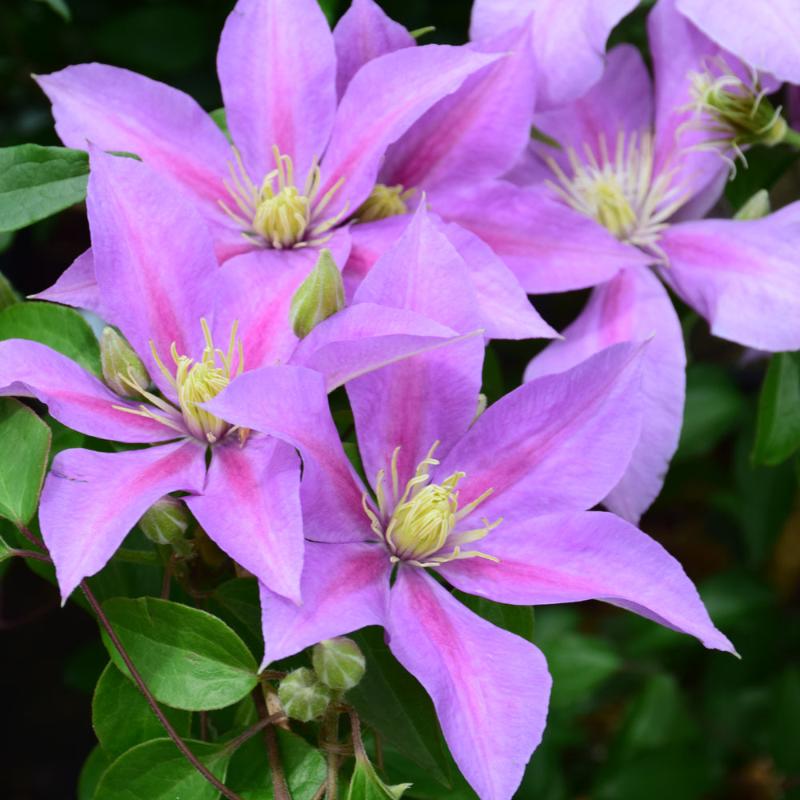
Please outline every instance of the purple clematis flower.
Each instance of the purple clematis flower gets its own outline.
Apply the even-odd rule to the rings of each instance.
[[[677,9],[683,14],[708,37],[727,50],[760,71],[769,73],[779,80],[800,85],[800,5],[792,0],[770,0],[770,2],[737,4],[735,9],[722,0],[677,0]]]
[[[623,474],[638,440],[641,417],[641,345],[618,344],[569,371],[525,384],[484,411],[479,395],[483,350],[474,339],[400,362],[350,382],[348,388],[367,485],[360,480],[345,455],[330,414],[321,377],[303,368],[261,369],[242,375],[205,406],[209,412],[282,438],[300,449],[305,462],[301,492],[306,543],[301,606],[291,604],[261,585],[266,663],[284,658],[322,640],[374,624],[385,627],[392,652],[431,694],[450,748],[460,768],[482,800],[506,800],[512,796],[544,728],[551,681],[542,655],[533,644],[494,626],[459,604],[446,586],[501,602],[525,605],[602,599],[698,637],[706,646],[732,652],[731,643],[715,629],[695,589],[679,565],[657,542],[613,514],[587,511],[608,494]],[[438,307],[441,321],[458,330],[464,283],[439,260],[423,262],[435,292],[419,281],[420,265],[410,261],[408,280],[393,302],[422,314]],[[382,302],[397,284],[384,277],[388,253],[359,289]]]
[[[502,58],[502,54],[478,52],[464,48],[434,45],[400,50],[369,61],[356,71],[337,100],[337,55],[333,36],[317,0],[240,0],[225,23],[218,54],[218,69],[232,145],[206,112],[191,97],[171,87],[126,70],[99,64],[81,64],[36,79],[52,102],[57,131],[65,145],[84,149],[88,140],[105,150],[135,153],[155,169],[171,177],[192,198],[210,226],[218,259],[224,261],[244,252],[255,257],[263,267],[314,263],[319,246],[330,248],[337,263],[343,263],[349,251],[348,220],[370,196],[386,149],[435,103],[458,88],[469,75]],[[44,298],[67,302],[77,290],[76,304],[85,305],[92,263],[84,256]]]
[[[365,371],[452,340],[451,330],[411,312],[359,302],[324,321],[299,343],[288,322],[291,298],[306,274],[287,265],[273,269],[269,281],[258,280],[257,266],[251,260],[218,267],[207,227],[193,205],[147,165],[131,159],[110,157],[92,148],[88,208],[99,296],[109,322],[119,327],[141,359],[155,386],[131,374],[118,376],[130,395],[122,398],[68,358],[35,341],[11,340],[0,343],[0,393],[33,396],[46,403],[55,419],[85,434],[118,442],[152,444],[158,446],[112,453],[75,449],[58,453],[44,487],[40,511],[41,530],[55,563],[62,595],[65,599],[82,579],[102,568],[143,513],[162,496],[177,491],[190,493],[185,501],[209,536],[228,554],[277,593],[297,602],[303,555],[303,539],[299,501],[299,461],[294,449],[272,438],[247,432],[202,409],[199,403],[216,395],[235,375],[259,366],[288,362],[319,370],[329,391]]]
[[[520,28],[464,47],[476,54],[503,53],[503,58],[469,77],[458,90],[436,104],[389,148],[372,193],[357,213],[357,223],[350,228],[352,247],[343,276],[350,297],[378,258],[402,233],[414,208],[425,203],[433,221],[457,249],[467,268],[467,278],[475,287],[488,338],[528,338],[554,335],[530,304],[515,275],[485,243],[468,230],[448,222],[451,191],[468,185],[479,197],[481,185],[507,172],[515,164],[528,141],[531,111],[534,102],[536,69],[529,30]],[[355,0],[334,29],[339,69],[337,84],[341,95],[371,60],[417,46],[407,30],[390,19],[373,0]]]
[[[800,348],[800,269],[794,254],[800,242],[800,202],[792,204],[762,219],[746,221],[713,219],[698,220],[720,197],[728,167],[720,152],[717,121],[697,116],[697,90],[707,76],[705,70],[735,63],[675,10],[673,0],[661,0],[650,14],[649,29],[656,76],[654,93],[646,67],[635,47],[624,45],[611,50],[603,79],[581,99],[567,107],[535,115],[533,124],[558,147],[536,140],[510,177],[518,185],[510,203],[509,181],[498,181],[495,201],[488,194],[480,215],[475,212],[475,197],[465,193],[462,212],[452,218],[482,237],[511,265],[529,293],[551,292],[599,286],[582,317],[527,370],[530,378],[567,368],[615,342],[657,337],[645,355],[643,391],[648,401],[641,443],[620,486],[606,499],[609,508],[635,522],[658,494],[668,463],[678,443],[683,408],[685,356],[680,326],[667,294],[656,279],[656,275],[710,323],[714,335],[770,352]]]

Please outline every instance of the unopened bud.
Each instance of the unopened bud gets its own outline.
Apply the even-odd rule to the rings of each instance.
[[[278,697],[285,712],[289,717],[303,722],[307,722],[322,717],[330,704],[332,697],[330,689],[320,682],[313,670],[303,667],[290,672],[280,683],[278,687]]]
[[[102,331],[100,342],[101,364],[103,377],[106,383],[113,391],[122,396],[126,396],[136,392],[136,386],[145,389],[150,383],[149,376],[141,360],[127,341],[114,328],[107,326]]]
[[[342,309],[344,305],[344,289],[341,275],[328,249],[323,249],[313,270],[298,288],[291,302],[290,319],[294,333],[300,338],[307,336],[318,324]]]
[[[322,641],[314,646],[312,653],[312,661],[317,677],[329,688],[338,691],[346,691],[354,687],[361,681],[366,669],[366,665],[364,656],[357,644],[351,639],[344,637],[339,637]]]
[[[190,552],[191,548],[185,537],[190,523],[190,517],[187,507],[179,500],[169,496],[165,496],[156,502],[139,520],[139,527],[147,538],[154,543],[160,545],[169,545],[178,555],[186,555]]]
[[[734,215],[734,219],[739,220],[753,220],[760,219],[768,215],[771,211],[770,199],[767,190],[761,189],[751,196]]]

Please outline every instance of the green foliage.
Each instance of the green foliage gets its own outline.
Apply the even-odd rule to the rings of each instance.
[[[65,1],[66,0],[38,0],[44,3],[67,22],[71,22],[71,13],[69,7]]]
[[[59,147],[44,147],[32,144],[24,144],[17,147],[0,148],[0,231],[14,231],[48,217],[83,200],[85,196],[88,172],[88,157],[85,152]]]
[[[346,800],[399,800],[405,793],[411,785],[407,783],[388,786],[377,774],[371,763],[363,758],[357,758],[355,767],[349,785]]]
[[[177,748],[170,739],[161,738],[142,743],[130,749],[114,760],[101,777],[96,789],[94,800],[175,800],[180,797],[195,800],[217,800],[219,793],[195,768]],[[230,750],[221,745],[196,741],[187,743],[195,756],[219,779],[224,781],[231,754]]]
[[[93,749],[83,765],[79,778],[77,792],[78,800],[95,800],[95,795],[98,784],[103,774],[111,764],[111,758],[109,758],[101,747],[97,744]]]
[[[249,693],[256,685],[256,664],[245,644],[223,621],[206,612],[173,602],[146,597],[137,599],[113,598],[104,604],[104,610],[137,669],[158,701],[179,709],[198,710],[221,708],[235,703]],[[104,632],[103,638],[112,660],[124,674],[127,670],[118,652]]]
[[[781,463],[792,455],[800,446],[800,353],[780,353],[772,357],[761,389],[759,400],[756,436],[752,456],[756,463],[771,466]]]
[[[27,524],[34,515],[44,478],[51,441],[50,429],[32,410],[18,401],[8,398],[0,398],[0,452],[7,454],[14,453],[14,458],[0,457],[0,516],[19,524]]]
[[[40,342],[69,357],[88,370],[99,377],[102,373],[101,369],[99,344],[91,328],[81,315],[72,308],[44,302],[26,302],[12,305],[0,311],[0,340],[19,338]]]

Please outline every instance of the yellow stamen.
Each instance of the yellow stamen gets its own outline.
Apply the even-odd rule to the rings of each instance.
[[[406,214],[408,210],[407,201],[412,197],[416,190],[412,188],[405,190],[402,185],[388,186],[380,183],[375,185],[370,195],[356,212],[355,217],[362,222],[378,221],[393,216]]]

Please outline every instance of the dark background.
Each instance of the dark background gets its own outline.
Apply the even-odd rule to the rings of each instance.
[[[753,467],[750,457],[757,395],[766,364],[765,357],[709,337],[705,323],[681,308],[691,363],[684,435],[664,492],[641,525],[679,558],[700,589],[716,622],[735,641],[743,661],[703,650],[696,642],[599,604],[536,610],[536,640],[547,653],[556,682],[548,732],[517,797],[535,800],[690,800],[694,798],[765,800],[800,797],[800,511],[797,500],[798,469],[794,462],[772,469]],[[41,0],[2,0],[0,7],[0,147],[26,142],[56,143],[48,104],[28,75],[94,59],[137,70],[186,90],[210,110],[222,105],[214,69],[216,41],[232,2],[211,0],[189,2],[68,0],[73,20],[67,23]],[[5,736],[0,755],[0,796],[9,800],[72,799],[81,764],[95,742],[90,723],[90,693],[106,659],[93,621],[75,604],[60,610],[55,589],[18,562],[0,566],[0,688]],[[0,241],[0,269],[23,294],[46,288],[89,243],[83,208],[75,208]],[[462,42],[466,37],[470,4],[465,0],[382,0],[385,11],[411,29],[435,24],[437,30],[425,41]],[[793,154],[780,149],[751,155],[751,166],[728,187],[729,202],[736,206],[758,187],[768,187],[777,206],[800,196]],[[487,356],[486,391],[492,399],[517,385],[534,343],[494,343]],[[552,324],[563,327],[577,312],[586,295],[537,298],[536,305]],[[625,21],[613,38],[644,45],[644,8]],[[326,10],[335,18],[346,4],[329,1]]]

